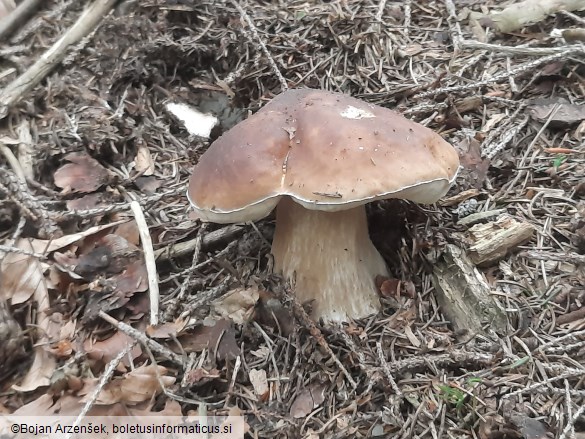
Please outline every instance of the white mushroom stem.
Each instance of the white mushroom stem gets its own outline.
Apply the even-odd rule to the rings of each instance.
[[[361,206],[347,210],[335,212],[326,212],[306,209],[293,201],[288,197],[284,197],[277,206],[276,227],[272,247],[275,263],[275,271],[282,273],[286,279],[293,281],[296,297],[300,303],[312,301],[314,318],[321,318],[326,322],[341,322],[364,317],[376,313],[380,310],[379,297],[375,283],[375,276],[380,275],[388,276],[388,271],[385,262],[369,238],[365,206]]]

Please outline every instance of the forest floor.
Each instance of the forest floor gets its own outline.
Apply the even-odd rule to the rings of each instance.
[[[481,438],[585,438],[585,61],[583,11],[559,11],[528,26],[502,30],[495,13],[511,2],[463,0],[427,1],[342,0],[330,1],[128,1],[106,13],[95,31],[68,49],[65,57],[36,87],[8,102],[0,124],[0,404],[0,413],[78,415],[86,404],[92,413],[167,414],[198,412],[204,404],[209,415],[243,414],[250,438],[468,437]],[[393,109],[435,130],[460,151],[462,170],[449,195],[432,207],[389,199],[368,209],[371,238],[388,263],[392,277],[381,286],[383,313],[339,327],[313,326],[293,304],[280,278],[270,272],[270,244],[275,223],[272,216],[253,224],[204,225],[191,214],[185,194],[187,180],[197,160],[215,138],[287,88],[308,87],[340,92]],[[473,254],[478,225],[498,230],[504,219],[530,233],[504,242],[504,250],[471,270],[506,319],[503,329],[483,320],[475,330],[456,325],[440,302],[438,269],[449,244]],[[7,103],[7,90],[71,28],[90,1],[48,0],[0,46],[0,108]],[[185,104],[218,117],[209,139],[191,134],[167,104]],[[152,326],[150,298],[159,287],[160,324]],[[113,376],[99,383],[109,366]],[[148,230],[152,246],[140,236]],[[156,272],[146,267],[156,258]],[[476,221],[461,221],[481,212]]]

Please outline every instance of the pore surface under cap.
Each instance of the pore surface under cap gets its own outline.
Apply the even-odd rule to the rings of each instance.
[[[432,203],[445,194],[456,175],[459,163],[456,151],[435,132],[388,109],[363,102],[345,95],[317,90],[300,89],[287,91],[276,97],[258,112],[217,139],[201,157],[190,180],[189,199],[202,218],[216,222],[232,222],[258,219],[268,214],[277,204],[281,196],[287,195],[307,208],[330,211],[345,209],[378,199],[389,198],[401,198],[423,203]]]

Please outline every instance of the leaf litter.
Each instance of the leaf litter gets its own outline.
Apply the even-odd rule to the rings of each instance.
[[[0,136],[7,148],[18,149],[21,123],[28,123],[33,145],[32,163],[25,161],[33,207],[55,219],[64,237],[49,240],[35,240],[37,222],[28,215],[19,227],[23,209],[5,198],[0,209],[0,237],[13,250],[2,254],[0,285],[4,301],[0,317],[20,329],[27,361],[0,371],[0,409],[33,414],[79,414],[84,397],[108,364],[138,336],[123,327],[114,328],[100,317],[104,312],[146,337],[123,359],[90,413],[119,413],[125,406],[132,413],[187,413],[203,401],[211,414],[244,413],[253,438],[366,437],[532,437],[582,435],[585,317],[581,313],[585,283],[581,185],[585,174],[580,49],[548,36],[555,27],[580,27],[582,12],[559,12],[513,34],[485,28],[472,15],[487,17],[502,10],[502,2],[383,2],[363,0],[336,2],[249,2],[244,6],[266,48],[266,53],[233,3],[204,1],[193,4],[154,1],[130,3],[108,15],[86,44],[75,49],[58,72],[46,78],[46,86],[34,88],[13,111]],[[384,314],[343,328],[318,328],[302,318],[310,303],[295,307],[278,277],[270,275],[271,217],[236,233],[215,224],[200,232],[200,223],[186,211],[185,184],[192,167],[212,140],[283,90],[270,58],[289,87],[304,86],[345,92],[373,103],[391,107],[439,132],[461,150],[463,169],[454,189],[438,207],[417,207],[401,202],[385,202],[369,209],[372,237],[390,266],[391,276],[380,283]],[[469,226],[457,223],[461,205],[472,200],[478,213],[502,209],[535,227],[535,236],[492,266],[477,270],[490,280],[490,293],[506,308],[513,331],[502,337],[453,331],[434,297],[432,266],[443,245],[467,234]],[[74,23],[87,2],[67,3],[50,0],[1,49],[24,70],[43,54],[38,35],[49,44]],[[140,200],[160,260],[162,324],[148,328],[148,284],[137,229],[129,219],[128,200]],[[190,107],[218,118],[208,140],[193,134],[164,108],[168,102],[188,102]],[[318,338],[319,334],[356,383],[353,388]],[[2,88],[19,74],[8,67],[0,78]],[[450,387],[455,393],[446,401],[438,389]]]

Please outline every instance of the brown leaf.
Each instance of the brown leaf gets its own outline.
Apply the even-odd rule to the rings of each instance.
[[[54,177],[55,185],[63,189],[62,194],[75,192],[86,193],[92,192],[110,181],[110,172],[105,168],[96,160],[84,153],[71,153],[64,157],[71,163],[63,165],[55,172]]]
[[[137,224],[135,220],[131,220],[119,225],[115,230],[115,234],[123,238],[127,241],[135,246],[138,246],[140,242],[140,237],[138,228]]]
[[[159,379],[166,388],[176,382],[174,377],[167,376],[168,370],[162,366],[147,365],[139,367],[126,374],[120,378],[116,378],[106,385],[100,394],[96,402],[103,405],[108,405],[120,402],[133,405],[150,399],[161,392],[162,388]]]
[[[33,363],[22,381],[19,385],[13,385],[12,389],[22,392],[28,392],[33,391],[41,387],[47,386],[50,384],[52,375],[56,369],[56,360],[45,350],[43,346],[36,346],[34,349],[34,358]]]
[[[561,98],[535,99],[532,105],[528,106],[528,111],[533,119],[543,123],[550,120],[549,124],[552,127],[566,126],[582,122],[585,118],[585,105],[581,104],[572,104]]]
[[[235,330],[231,322],[226,319],[215,321],[207,319],[204,325],[197,326],[189,333],[184,334],[178,337],[179,341],[186,352],[200,352],[204,349],[209,349],[213,351],[217,345],[217,350],[216,355],[221,361],[230,358],[235,358],[241,353],[235,338]]]
[[[187,374],[186,383],[191,384],[198,384],[200,385],[210,381],[221,376],[219,370],[215,368],[209,370],[199,367],[188,372]]]
[[[254,306],[258,300],[259,296],[259,290],[254,287],[250,288],[238,288],[228,293],[216,301],[212,302],[212,310],[215,315],[221,318],[226,318],[230,319],[237,324],[243,324],[248,321],[253,311]]]
[[[55,412],[53,408],[54,407],[53,396],[48,394],[44,394],[19,408],[15,411],[14,411],[13,415],[18,416],[49,416],[54,414]]]
[[[92,193],[81,197],[66,201],[67,208],[70,210],[78,210],[93,209],[105,206],[105,205],[102,201],[103,194],[99,193]]]
[[[148,336],[152,338],[167,339],[172,337],[176,337],[185,327],[188,322],[189,321],[185,319],[179,318],[173,322],[168,322],[154,326],[148,326],[145,331]]]
[[[144,193],[148,195],[154,194],[163,184],[165,182],[153,176],[139,176],[134,182],[137,187]]]
[[[142,142],[140,142],[135,160],[135,169],[140,173],[146,176],[149,176],[153,174],[155,169],[155,164],[153,159],[147,146]]]
[[[326,386],[320,383],[312,383],[298,394],[291,406],[290,411],[290,416],[297,419],[306,417],[310,413],[316,408],[320,406],[324,400],[324,393]]]
[[[401,282],[399,279],[391,278],[383,281],[379,289],[382,296],[387,298],[390,297],[396,298],[399,297]]]
[[[295,319],[290,309],[283,306],[282,303],[272,292],[260,290],[259,301],[256,304],[253,315],[253,319],[259,323],[280,331],[282,335],[287,336],[294,332]]]
[[[488,158],[482,158],[480,146],[478,140],[466,138],[457,145],[456,149],[459,151],[460,161],[463,168],[458,177],[463,180],[460,186],[464,190],[472,188],[479,189],[482,187],[487,175],[487,172],[490,164]]]
[[[89,358],[102,361],[105,363],[109,362],[113,359],[130,344],[134,343],[133,339],[120,331],[117,331],[113,336],[101,341],[94,341],[90,339],[85,340],[83,347]],[[142,352],[139,344],[134,346],[131,352],[132,359],[134,359],[140,356]]]
[[[45,270],[48,266],[37,258],[31,256],[14,253],[8,253],[2,261],[0,268],[2,275],[0,278],[0,297],[11,301],[13,305],[26,302],[31,297],[38,291],[40,295],[45,296],[48,294],[44,273]],[[42,240],[31,240],[22,238],[17,241],[15,247],[30,252],[39,252],[34,243]]]
[[[137,292],[145,292],[148,288],[148,280],[145,262],[143,259],[139,259],[128,266],[124,272],[109,279],[114,283],[115,287],[116,293],[121,295],[125,294],[129,294]]]

